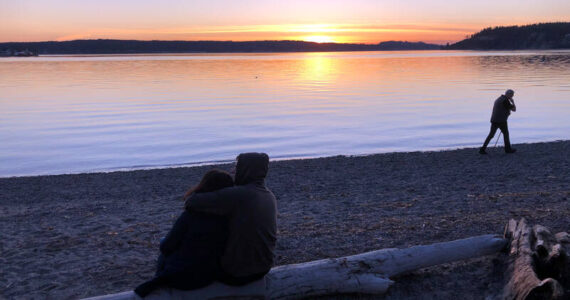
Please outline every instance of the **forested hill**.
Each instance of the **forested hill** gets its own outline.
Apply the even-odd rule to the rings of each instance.
[[[146,53],[213,53],[236,52],[309,52],[332,51],[367,51],[390,50],[436,50],[441,49],[441,45],[428,44],[421,42],[409,42],[393,41],[374,44],[321,43],[298,41],[249,41],[243,42],[221,41],[151,41],[98,39],[100,40],[78,40],[58,42],[53,41],[47,42],[24,42],[0,43],[0,50],[20,50],[28,49],[40,55],[51,54],[123,54]]]
[[[454,44],[444,47],[444,49],[457,50],[511,50],[534,49],[570,49],[570,22],[560,22],[558,23],[545,23],[521,26],[515,26],[487,28],[477,33],[466,39]]]

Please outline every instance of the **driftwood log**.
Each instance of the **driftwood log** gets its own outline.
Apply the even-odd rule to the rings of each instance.
[[[425,267],[497,253],[506,246],[507,240],[494,235],[484,235],[465,239],[403,249],[385,249],[334,259],[326,259],[304,263],[274,267],[264,279],[242,287],[231,287],[216,283],[205,288],[191,291],[181,291],[170,289],[161,289],[150,294],[146,299],[160,300],[165,299],[184,299],[241,298],[297,299],[307,297],[320,295],[349,293],[384,294],[393,283],[390,277]],[[116,300],[139,299],[132,291],[90,298],[90,300]]]
[[[503,299],[507,300],[540,299],[570,299],[570,295],[564,290],[570,288],[570,266],[568,256],[570,249],[570,235],[565,232],[553,234],[545,227],[540,225],[528,226],[524,218],[519,221],[510,220],[505,229],[505,237],[511,241],[509,254],[508,282],[504,290]]]

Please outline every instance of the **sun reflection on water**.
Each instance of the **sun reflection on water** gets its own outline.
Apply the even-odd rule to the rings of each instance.
[[[302,62],[303,65],[301,71],[298,76],[300,81],[313,84],[321,88],[325,85],[332,83],[335,79],[338,72],[338,61],[331,57],[325,53],[307,53],[306,58]]]

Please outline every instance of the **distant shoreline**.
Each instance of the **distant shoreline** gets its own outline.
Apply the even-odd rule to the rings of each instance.
[[[0,61],[4,58],[57,57],[109,57],[132,56],[174,56],[197,55],[228,55],[269,54],[322,53],[337,53],[360,52],[373,52],[384,53],[408,51],[411,52],[425,53],[434,52],[463,52],[468,53],[472,52],[489,53],[500,53],[505,52],[514,53],[551,52],[553,53],[570,51],[570,47],[568,48],[544,49],[442,49],[422,49],[394,50],[339,50],[305,51],[259,51],[237,52],[162,52],[112,53],[54,53],[20,56],[0,56]]]
[[[152,53],[250,53],[257,52],[261,53],[286,52],[330,52],[353,51],[383,51],[406,50],[440,50],[443,45],[429,44],[421,42],[390,41],[373,44],[329,43],[322,43],[284,40],[280,41],[247,41],[243,42],[225,41],[151,41],[98,39],[99,40],[78,40],[58,42],[53,41],[41,42],[18,42],[0,43],[0,54],[4,53],[9,56],[13,52],[29,51],[40,55],[53,54],[129,54]]]
[[[125,54],[148,53],[248,53],[257,52],[261,53],[286,52],[332,52],[355,51],[385,51],[418,50],[529,50],[570,49],[570,22],[555,22],[553,23],[542,23],[519,26],[495,27],[486,28],[456,43],[443,45],[422,42],[394,41],[386,41],[375,44],[349,43],[322,43],[294,40],[233,41],[183,41],[96,39],[61,41],[23,42],[6,42],[0,43],[0,56],[18,56],[13,53],[29,52],[35,55],[48,54]]]
[[[558,53],[565,53],[570,51],[570,48],[566,49],[522,49],[510,50],[482,49],[464,50],[448,49],[426,50],[387,50],[355,51],[318,51],[314,52],[306,51],[294,51],[272,52],[185,52],[141,53],[122,53],[100,54],[43,54],[34,57],[108,57],[137,56],[177,56],[200,55],[208,56],[209,55],[217,55],[221,56],[226,55],[242,55],[246,56],[252,54],[280,54],[313,53],[337,53],[360,52],[390,53],[393,52],[415,52],[422,53],[439,52],[443,53],[447,52],[452,53],[507,53],[504,55],[520,54],[547,53],[557,54]]]

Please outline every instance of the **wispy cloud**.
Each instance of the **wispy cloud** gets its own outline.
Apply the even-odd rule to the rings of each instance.
[[[207,26],[185,27],[163,28],[119,29],[106,29],[113,31],[120,31],[124,33],[152,33],[175,34],[210,33],[208,34],[219,33],[273,32],[292,33],[290,32],[301,33],[323,33],[346,32],[392,32],[396,31],[433,32],[463,32],[476,30],[480,28],[466,27],[460,27],[455,25],[449,26],[430,26],[411,24],[365,25],[367,24],[275,24],[271,25],[253,25],[231,26]]]
[[[388,24],[383,25],[373,24],[262,24],[260,25],[223,26],[203,26],[156,28],[103,28],[93,29],[85,33],[76,33],[58,37],[57,40],[65,40],[95,38],[122,38],[145,39],[201,39],[224,40],[265,39],[288,39],[292,37],[297,38],[307,35],[327,35],[341,37],[343,42],[379,42],[382,36],[389,36],[390,40],[400,35],[405,39],[428,40],[434,40],[433,36],[438,36],[435,40],[453,40],[475,31],[480,28],[456,25]]]

